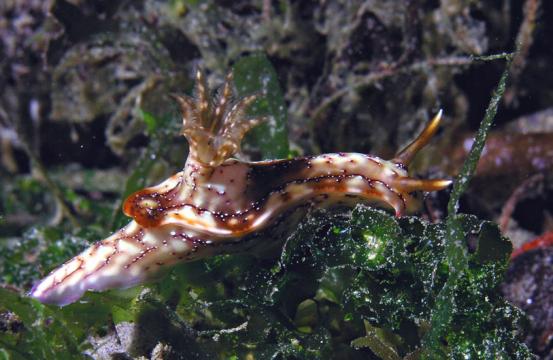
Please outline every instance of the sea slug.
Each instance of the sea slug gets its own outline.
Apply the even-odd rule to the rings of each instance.
[[[232,73],[228,75],[222,90],[214,101],[210,98],[204,75],[199,70],[196,75],[195,97],[175,96],[182,112],[183,134],[189,142],[190,150],[184,169],[156,186],[144,189],[129,196],[123,206],[124,213],[133,219],[129,224],[105,239],[96,243],[53,271],[30,291],[30,296],[44,303],[66,305],[79,299],[87,290],[98,291],[114,288],[129,287],[152,279],[176,263],[195,260],[216,254],[244,251],[259,246],[269,247],[279,229],[292,229],[308,208],[347,205],[363,202],[392,209],[397,217],[413,209],[415,201],[412,193],[416,191],[436,191],[448,187],[452,181],[444,179],[422,180],[408,177],[407,166],[418,151],[427,143],[437,130],[441,117],[441,111],[432,119],[416,140],[389,161],[373,156],[357,153],[336,153],[290,159],[255,162],[244,162],[230,157],[239,151],[241,141],[246,132],[263,119],[245,117],[245,111],[256,98],[256,94],[233,101]]]

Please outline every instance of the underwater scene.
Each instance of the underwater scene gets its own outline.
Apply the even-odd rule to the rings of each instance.
[[[0,360],[53,359],[219,359],[223,360],[303,359],[553,359],[553,36],[553,1],[373,0],[236,0],[2,0],[0,12]]]

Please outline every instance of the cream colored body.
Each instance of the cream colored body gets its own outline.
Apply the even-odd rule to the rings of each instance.
[[[153,278],[177,262],[189,261],[221,253],[229,253],[257,246],[269,246],[270,237],[258,235],[269,231],[286,216],[316,206],[326,206],[364,202],[393,209],[397,217],[411,210],[414,204],[411,192],[418,190],[435,191],[449,186],[450,180],[420,180],[409,178],[405,166],[434,133],[439,121],[439,114],[427,127],[420,137],[391,161],[359,153],[340,153],[301,158],[248,163],[228,158],[238,149],[241,138],[256,120],[247,121],[242,118],[243,108],[253,101],[247,97],[225,111],[226,101],[220,100],[218,108],[206,110],[203,94],[195,105],[190,99],[182,98],[184,130],[192,149],[184,169],[158,185],[135,193],[125,201],[124,212],[134,220],[113,235],[95,244],[54,271],[35,286],[30,295],[45,303],[63,305],[76,301],[88,290],[100,291],[112,288],[133,286]],[[198,84],[204,83],[202,77],[198,74]],[[285,223],[292,229],[296,223]],[[223,94],[228,93],[228,81]]]

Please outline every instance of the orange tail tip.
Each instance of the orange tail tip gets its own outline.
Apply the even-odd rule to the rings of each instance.
[[[442,116],[443,112],[441,108],[439,111],[429,123],[417,138],[398,153],[392,161],[393,162],[402,164],[406,166],[410,164],[414,157],[430,140],[435,134],[439,126]]]

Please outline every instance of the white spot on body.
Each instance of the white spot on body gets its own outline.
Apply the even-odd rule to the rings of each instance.
[[[184,241],[178,241],[174,240],[170,242],[171,249],[176,252],[179,253],[183,253],[191,249],[188,243]]]
[[[118,245],[118,251],[122,253],[129,254],[135,254],[140,253],[141,249],[138,242],[123,241],[119,241]]]

